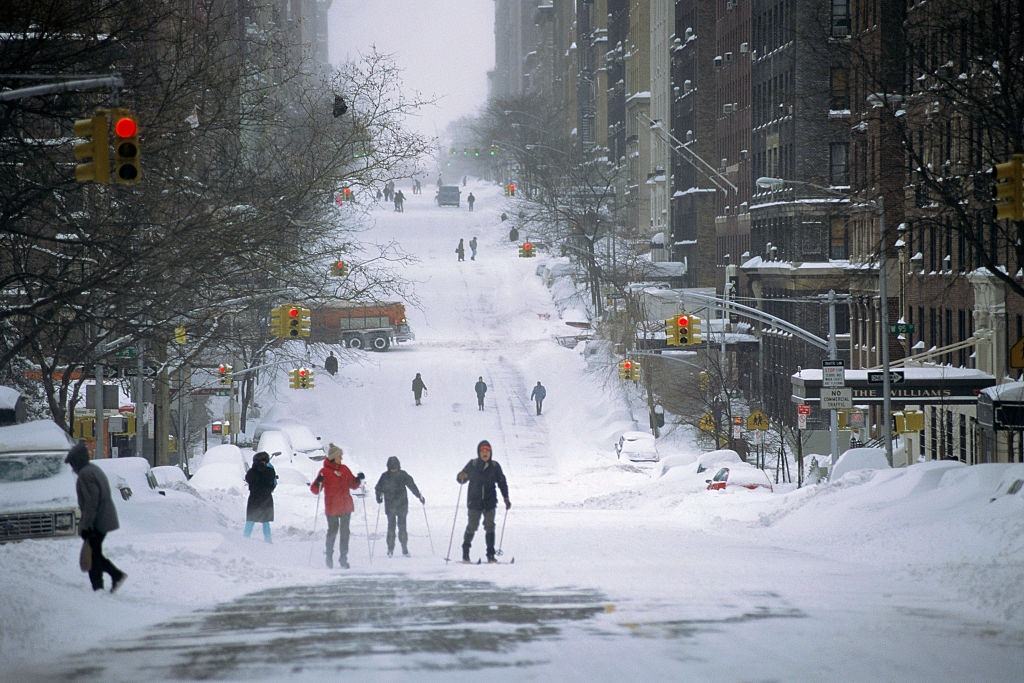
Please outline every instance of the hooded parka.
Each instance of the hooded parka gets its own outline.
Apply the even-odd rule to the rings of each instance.
[[[395,456],[390,456],[387,462],[387,471],[382,474],[375,488],[378,503],[383,498],[386,514],[406,514],[408,510],[408,501],[407,488],[418,500],[422,496],[410,474],[401,469],[400,460]]]

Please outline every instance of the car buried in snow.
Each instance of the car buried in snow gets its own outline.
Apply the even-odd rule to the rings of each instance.
[[[652,434],[636,431],[626,431],[621,434],[615,444],[615,451],[619,459],[626,459],[632,462],[658,462],[660,458],[655,438]]]
[[[751,490],[762,489],[772,493],[773,489],[771,481],[763,470],[743,462],[731,464],[727,467],[721,467],[716,473],[712,479],[705,480],[708,491],[724,491],[740,489],[747,489]]]

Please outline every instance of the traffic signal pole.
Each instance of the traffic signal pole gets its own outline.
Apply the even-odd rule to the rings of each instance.
[[[83,91],[104,89],[109,87],[116,98],[117,91],[123,87],[123,79],[117,74],[103,77],[65,81],[4,91],[0,93],[0,102],[51,94],[74,91]]]
[[[828,318],[829,326],[828,349],[828,356],[830,360],[838,360],[838,355],[836,333],[836,294],[834,289],[830,289],[828,295]],[[838,433],[838,410],[830,410],[830,441],[831,463],[833,469],[839,456]],[[799,475],[802,478],[802,463]]]

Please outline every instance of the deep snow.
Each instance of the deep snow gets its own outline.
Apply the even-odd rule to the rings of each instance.
[[[284,373],[261,387],[261,402],[277,419],[294,418],[346,450],[345,462],[375,483],[388,456],[397,455],[427,498],[409,512],[412,559],[385,559],[380,541],[368,557],[378,509],[371,497],[357,499],[350,554],[353,575],[488,580],[507,587],[594,589],[608,600],[596,622],[599,631],[569,630],[565,643],[533,646],[531,664],[488,673],[504,678],[631,679],[658,677],[678,679],[1019,680],[1024,674],[1024,495],[995,495],[1007,478],[1024,478],[1024,466],[923,463],[904,469],[851,472],[832,484],[797,489],[708,493],[694,463],[670,468],[617,461],[612,444],[620,431],[642,428],[647,415],[615,377],[614,358],[559,346],[553,338],[577,333],[559,319],[559,308],[579,309],[563,276],[547,289],[534,272],[544,258],[519,259],[498,216],[507,201],[492,187],[479,181],[469,187],[478,198],[475,211],[435,207],[428,192],[407,196],[405,214],[378,208],[369,236],[379,242],[395,239],[420,259],[404,273],[415,282],[419,305],[407,311],[418,340],[383,354],[343,352],[337,377],[318,372],[315,390],[289,391]],[[304,461],[274,463],[283,474],[277,493],[273,545],[243,538],[245,453],[221,446],[201,462],[191,484],[172,483],[164,496],[147,488],[135,470],[122,472],[134,491],[130,500],[115,499],[123,526],[104,546],[130,577],[118,595],[93,594],[76,564],[79,541],[32,541],[0,547],[0,660],[28,679],[42,666],[138,633],[145,627],[258,589],[345,581],[345,577],[322,566],[322,519],[314,514],[315,500],[301,480],[317,467]],[[513,505],[505,528],[504,551],[516,564],[492,568],[444,564],[459,489],[454,476],[485,437],[508,475]],[[678,428],[658,442],[663,455],[697,455],[694,435]],[[476,261],[456,262],[455,244],[476,235],[481,243]],[[543,416],[535,416],[528,393],[538,379],[549,389]],[[421,407],[414,406],[410,384],[418,371],[429,389]],[[489,386],[485,412],[477,411],[473,385],[480,375]],[[422,671],[366,672],[366,678],[431,678]],[[456,521],[454,557],[464,524],[464,504]],[[482,530],[474,543],[473,557],[482,556]],[[284,663],[266,678],[289,677]],[[114,676],[130,681],[133,672],[120,669]]]

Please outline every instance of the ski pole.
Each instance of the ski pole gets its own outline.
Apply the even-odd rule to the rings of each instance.
[[[453,522],[447,554],[445,559],[446,563],[450,561],[450,553],[454,536],[455,527],[456,527],[459,505],[461,501],[461,496],[462,484],[460,484],[458,491],[457,502],[453,519]]]
[[[503,555],[502,545],[503,547],[503,541],[509,508],[506,508],[505,513],[503,519],[501,532],[499,542],[499,546],[496,552],[496,555]]]
[[[363,496],[364,522],[366,530],[368,548],[368,552],[371,560],[372,560],[372,549],[368,523],[368,517],[366,509],[366,491],[365,484],[362,485]]]
[[[430,543],[431,551],[433,556],[435,552],[434,547],[432,542],[432,538],[429,526],[429,522],[427,514],[425,508],[425,503],[423,503],[422,507],[425,519],[426,527],[428,534],[428,539]]]
[[[313,529],[310,548],[308,562],[308,564],[312,565],[312,559],[313,549],[315,542],[315,535],[318,518],[319,504],[322,488],[317,495]]]
[[[380,514],[381,508],[380,504],[378,504],[377,512],[374,531],[373,537],[373,541],[371,547],[370,557],[371,563],[374,555],[375,545],[378,535]]]

